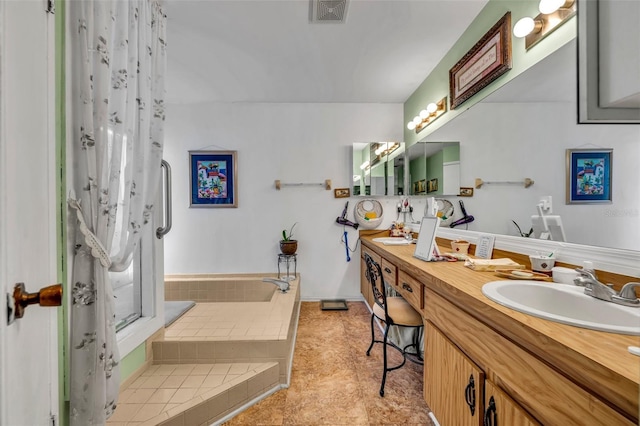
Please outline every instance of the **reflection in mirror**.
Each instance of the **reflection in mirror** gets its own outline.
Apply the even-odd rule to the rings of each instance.
[[[465,208],[476,220],[468,225],[468,230],[515,236],[520,236],[517,227],[526,233],[533,225],[535,215],[539,215],[537,207],[545,198],[551,197],[550,209],[544,213],[561,217],[567,242],[640,251],[640,187],[637,176],[640,147],[638,143],[639,126],[629,124],[577,124],[576,63],[576,40],[568,43],[531,68],[426,137],[425,141],[460,140],[460,160],[465,166],[461,168],[460,187],[473,187],[476,177],[488,181],[517,181],[529,177],[536,183],[528,188],[518,185],[486,185],[475,189],[473,196],[464,199]],[[565,164],[567,149],[578,148],[612,148],[612,202],[607,204],[566,204],[567,169]],[[463,215],[456,209],[455,220]]]
[[[404,143],[398,142],[372,142],[370,143],[353,143],[353,186],[352,195],[357,196],[361,195],[372,196],[400,195],[404,193],[403,183],[404,179],[404,171],[402,167],[395,167],[395,158],[404,158]]]
[[[460,144],[456,142],[418,142],[407,149],[407,155],[403,158],[396,158],[396,167],[400,167],[400,164],[408,158],[409,165],[408,169],[409,195],[420,196],[431,196],[454,195],[459,194],[460,172]]]

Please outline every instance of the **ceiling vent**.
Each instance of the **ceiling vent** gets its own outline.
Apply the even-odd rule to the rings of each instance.
[[[345,20],[347,8],[347,0],[310,0],[310,22],[344,22]]]

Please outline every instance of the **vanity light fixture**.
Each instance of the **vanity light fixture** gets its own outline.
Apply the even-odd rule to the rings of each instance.
[[[436,103],[431,103],[427,105],[426,109],[421,110],[417,116],[407,123],[407,128],[410,130],[415,130],[416,134],[421,131],[447,111],[447,98],[446,96]]]
[[[396,142],[381,142],[374,152],[376,156],[381,156],[387,155],[387,156],[397,149],[400,145]]]
[[[525,38],[525,47],[527,50],[533,46],[557,28],[576,14],[577,6],[575,0],[540,0],[539,7],[540,14],[533,18],[529,17],[525,17],[516,22],[513,29],[514,36],[520,38]]]

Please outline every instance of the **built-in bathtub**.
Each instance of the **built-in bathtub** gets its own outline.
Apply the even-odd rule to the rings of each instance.
[[[256,402],[289,384],[290,375],[300,304],[300,275],[290,282],[290,290],[283,295],[274,284],[261,281],[266,277],[275,278],[275,274],[260,274],[226,275],[173,275],[165,277],[165,297],[167,301],[192,300],[196,304],[163,330],[159,331],[147,344],[147,360],[144,367],[133,373],[121,387],[118,406],[107,425],[134,424],[142,426],[196,425],[209,424],[219,425]]]
[[[155,342],[153,348],[154,364],[181,364],[278,361],[280,383],[287,385],[289,380],[300,301],[299,276],[291,282],[288,293],[281,293],[274,284],[261,281],[266,277],[276,278],[273,274],[186,274],[165,276],[165,301],[190,300],[196,302],[195,306],[166,328],[163,341]]]

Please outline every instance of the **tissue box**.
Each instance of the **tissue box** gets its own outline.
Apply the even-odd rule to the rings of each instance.
[[[525,265],[521,265],[514,261],[508,258],[502,258],[498,259],[466,259],[464,266],[468,267],[476,271],[494,271],[498,269],[525,269]]]

